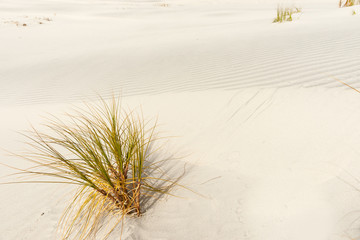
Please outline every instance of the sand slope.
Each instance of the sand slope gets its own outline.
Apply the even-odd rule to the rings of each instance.
[[[360,195],[354,188],[359,188],[359,145],[360,95],[336,82],[335,77],[359,88],[360,60],[359,36],[360,15],[351,16],[351,10],[357,8],[337,9],[337,1],[294,1],[303,8],[303,14],[289,24],[271,24],[278,1],[136,1],[94,1],[6,0],[0,2],[0,79],[1,83],[0,106],[1,115],[0,136],[0,147],[17,152],[25,147],[16,131],[29,128],[29,122],[38,127],[45,113],[59,114],[80,101],[96,99],[97,94],[107,96],[121,92],[124,104],[132,109],[141,105],[145,116],[152,117],[159,115],[161,134],[179,137],[170,139],[164,154],[186,156],[179,160],[174,172],[182,172],[185,163],[188,171],[182,182],[203,196],[179,189],[176,193],[185,198],[165,198],[158,202],[140,219],[128,221],[124,229],[124,239],[247,239],[256,240],[323,239],[340,240],[358,236]],[[56,239],[56,223],[68,201],[70,186],[32,185],[2,185],[0,200],[0,239]],[[0,162],[21,166],[28,164],[1,151]],[[11,173],[9,169],[0,166],[0,177]],[[116,230],[110,239],[118,239],[120,229]]]

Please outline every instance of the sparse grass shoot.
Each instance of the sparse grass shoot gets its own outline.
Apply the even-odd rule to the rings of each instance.
[[[303,9],[296,7],[284,7],[278,6],[277,11],[277,15],[275,19],[274,18],[273,23],[279,23],[287,21],[293,21],[293,14],[297,14],[303,11],[301,10]]]
[[[166,173],[160,167],[163,161],[156,158],[153,143],[157,139],[155,135],[156,121],[145,122],[142,115],[123,111],[118,100],[113,99],[110,103],[104,101],[99,105],[89,105],[86,110],[78,110],[73,114],[67,114],[66,121],[55,118],[45,125],[46,134],[35,129],[24,135],[29,139],[30,153],[22,156],[36,166],[21,172],[42,176],[46,178],[42,182],[77,184],[79,188],[72,201],[66,210],[60,224],[63,227],[63,239],[92,239],[103,223],[104,216],[116,216],[116,224],[110,227],[105,238],[111,233],[116,225],[123,221],[126,215],[140,216],[143,211],[143,203],[152,197],[167,194],[172,186],[177,185],[176,180],[170,180]]]

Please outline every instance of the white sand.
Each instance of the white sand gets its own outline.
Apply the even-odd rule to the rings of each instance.
[[[181,173],[183,163],[187,163],[188,171],[182,182],[204,196],[199,196],[187,191],[177,190],[184,199],[171,197],[159,202],[140,219],[128,221],[125,226],[124,239],[172,239],[329,240],[351,239],[360,236],[360,193],[351,186],[360,189],[360,151],[360,95],[335,81],[335,77],[360,88],[360,15],[351,16],[352,9],[360,11],[359,7],[339,9],[337,0],[318,0],[286,1],[303,8],[303,13],[291,23],[272,24],[279,1],[211,0],[124,1],[120,0],[1,0],[0,5],[0,117],[0,147],[12,151],[21,151],[25,146],[17,132],[29,128],[29,122],[38,127],[46,113],[58,114],[83,100],[96,99],[97,94],[105,96],[122,93],[123,103],[131,108],[141,105],[147,117],[159,116],[162,133],[179,137],[170,139],[166,154],[185,155],[176,170]],[[70,186],[29,184],[25,185],[0,185],[0,240],[24,239],[35,240],[56,239],[57,223],[67,202]],[[0,162],[23,167],[29,164],[8,155],[3,150],[0,154]],[[0,166],[0,177],[12,172]],[[119,239],[119,231],[115,231],[110,239]]]

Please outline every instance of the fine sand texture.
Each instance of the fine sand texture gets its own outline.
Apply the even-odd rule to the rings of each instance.
[[[195,192],[177,187],[174,194],[181,197],[163,197],[147,210],[141,218],[129,218],[124,223],[122,239],[131,240],[233,239],[256,240],[351,240],[360,238],[360,94],[341,84],[337,79],[360,89],[360,6],[339,9],[337,0],[300,0],[296,1],[256,0],[152,0],[0,0],[0,163],[22,168],[31,167],[28,162],[13,156],[7,152],[21,153],[27,147],[19,132],[30,129],[32,125],[41,129],[49,114],[60,116],[73,107],[97,100],[99,95],[105,98],[120,94],[124,108],[141,110],[146,118],[159,118],[159,136],[170,136],[160,153],[175,159],[169,174],[177,175],[186,172],[180,182]],[[74,191],[74,186],[63,184],[27,184],[0,185],[0,240],[38,240],[59,239],[57,224]],[[279,5],[302,7],[302,12],[294,17],[292,22],[272,23]],[[12,170],[0,164],[0,183],[19,180]],[[111,240],[121,238],[120,226],[109,236]],[[103,239],[101,230],[96,239]]]

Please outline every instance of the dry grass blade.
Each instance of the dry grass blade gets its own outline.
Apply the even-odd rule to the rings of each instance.
[[[171,180],[159,166],[164,162],[154,158],[152,145],[155,140],[156,121],[145,122],[142,116],[133,112],[127,113],[122,110],[119,100],[112,99],[110,103],[104,101],[99,105],[88,105],[86,110],[79,110],[73,115],[69,114],[67,123],[56,118],[46,125],[47,133],[40,132],[33,128],[31,134],[25,135],[29,141],[31,152],[23,157],[37,166],[21,171],[26,173],[60,179],[52,181],[46,180],[42,182],[62,182],[79,185],[79,189],[75,195],[72,202],[66,210],[61,220],[61,225],[63,229],[63,239],[86,239],[93,238],[101,227],[103,217],[111,215],[117,217],[116,225],[122,221],[126,215],[140,216],[143,211],[143,200],[158,194],[169,194],[169,189],[177,184],[176,180]],[[116,227],[112,226],[106,236]]]
[[[339,5],[340,9],[342,7],[348,7],[356,5],[359,5],[360,4],[360,0],[341,0],[339,1]]]
[[[360,93],[360,90],[359,90],[344,82],[340,80],[335,78],[335,80],[336,80],[342,84],[354,90],[359,93]]]

